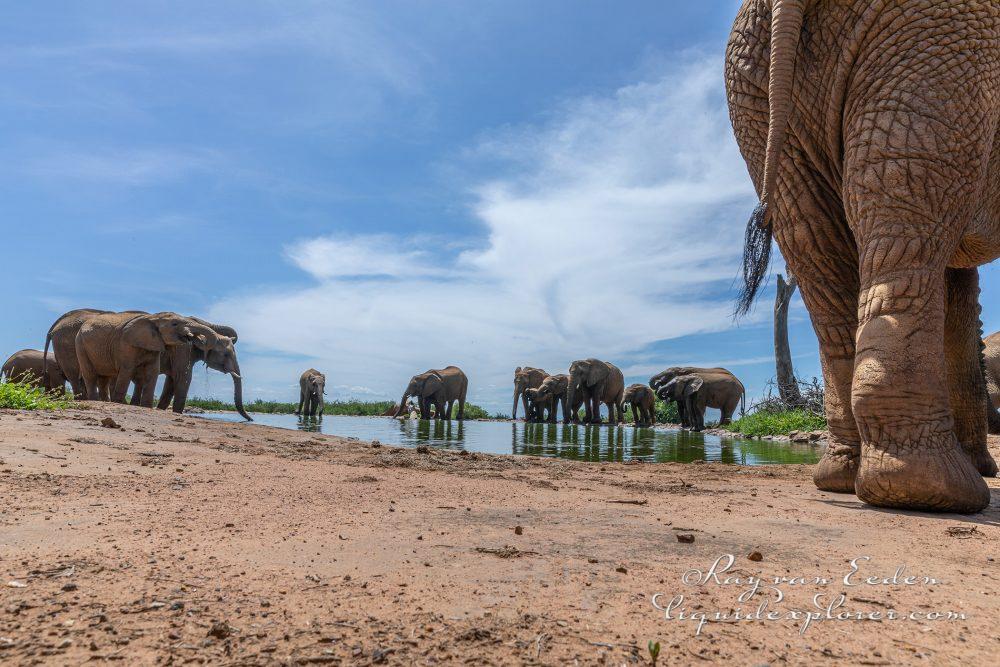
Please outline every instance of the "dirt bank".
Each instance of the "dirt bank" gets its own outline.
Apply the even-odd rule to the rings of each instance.
[[[989,664],[1000,653],[999,612],[1000,484],[990,479],[994,500],[987,512],[970,517],[884,511],[862,506],[854,498],[816,491],[807,466],[751,468],[718,464],[606,464],[398,449],[327,436],[102,404],[60,414],[0,412],[0,663],[17,664],[119,661],[123,664],[211,663],[216,664],[443,664],[648,664],[647,641],[661,642],[660,664]],[[754,612],[765,599],[779,618],[708,623],[697,636],[695,621],[668,620],[650,602],[655,593],[663,608],[678,594],[687,613]],[[804,633],[791,612],[811,609],[816,594],[822,607],[843,594],[843,605],[831,613],[881,614],[881,620],[814,620]],[[726,553],[737,558],[729,572],[701,587],[689,570],[705,570]],[[777,585],[740,600],[751,576],[811,579]],[[862,584],[865,577],[891,578],[904,565],[895,583]],[[932,617],[950,612],[965,618]]]

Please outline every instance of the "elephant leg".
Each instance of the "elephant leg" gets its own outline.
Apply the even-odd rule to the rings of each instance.
[[[141,406],[141,395],[143,390],[144,384],[141,379],[133,379],[133,392],[129,404],[133,406]]]
[[[125,398],[129,385],[132,381],[134,374],[134,367],[130,366],[124,366],[119,369],[115,379],[113,388],[111,390],[111,401],[125,404]]]
[[[982,476],[992,477],[997,475],[997,466],[987,448],[987,424],[986,420],[987,394],[980,353],[981,342],[978,269],[946,269],[945,351],[950,403],[957,440]]]
[[[458,406],[457,421],[464,421],[464,411],[466,400],[464,396],[460,396],[458,399]]]
[[[791,272],[798,280],[800,293],[807,307],[818,342],[825,390],[825,411],[830,435],[828,447],[814,470],[813,481],[818,488],[829,492],[854,493],[861,447],[861,439],[851,403],[856,351],[855,338],[858,326],[858,296],[859,292],[857,246],[848,228],[840,197],[815,175],[801,151],[792,149],[792,166],[797,178],[782,180],[789,195],[780,200],[775,216],[775,236]],[[740,401],[737,395],[728,414],[723,413],[723,422],[728,424]],[[762,130],[766,137],[766,122]]]
[[[297,408],[295,412],[296,416],[302,414],[303,409],[305,401],[305,393],[300,390],[300,400]]]
[[[851,403],[861,436],[861,453],[855,488],[860,500],[876,506],[965,513],[981,511],[990,502],[990,490],[958,442],[949,402],[945,347],[946,264],[956,251],[962,231],[968,227],[987,160],[989,149],[985,127],[965,103],[949,111],[945,102],[960,90],[983,90],[980,82],[968,81],[966,69],[947,80],[928,74],[920,83],[921,90],[934,90],[934,99],[915,99],[904,107],[910,111],[860,108],[857,124],[845,130],[847,177],[844,197],[848,218],[858,243],[860,271],[859,324]],[[931,165],[923,148],[911,157],[902,147],[889,151],[872,135],[897,127],[924,128],[935,127],[934,145],[958,147],[962,150],[934,151]],[[896,89],[874,98],[898,99]],[[890,84],[913,85],[893,80]]]
[[[84,385],[84,397],[88,400],[100,400],[100,395],[97,383],[98,377],[95,372],[86,355],[82,353],[78,355],[78,360],[82,381]],[[76,394],[76,387],[73,392]]]
[[[143,407],[152,408],[155,397],[155,390],[157,379],[159,375],[159,360],[143,369],[142,368],[141,382],[142,386],[141,393],[137,388],[137,393],[140,393],[140,397],[139,405]]]
[[[174,383],[173,378],[168,374],[165,379],[164,385],[161,396],[156,407],[161,410],[166,410],[170,405],[173,398],[174,390]]]
[[[94,400],[99,400],[105,402],[111,402],[110,393],[110,387],[112,380],[110,377],[97,377],[96,394]]]

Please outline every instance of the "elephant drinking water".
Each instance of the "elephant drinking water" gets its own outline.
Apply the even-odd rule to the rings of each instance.
[[[418,399],[422,419],[430,419],[430,406],[435,405],[435,419],[451,419],[454,403],[458,403],[457,420],[463,420],[468,384],[468,379],[462,370],[454,365],[438,370],[430,370],[412,377],[405,390],[399,405],[404,406],[412,395]],[[401,410],[397,409],[393,416],[397,416]]]
[[[724,368],[670,367],[650,378],[649,385],[664,400],[677,400],[673,398],[665,398],[661,391],[671,380],[683,375],[696,375],[704,381],[699,393],[702,400],[698,402],[700,413],[697,417],[687,414],[687,401],[678,400],[678,411],[682,424],[686,427],[698,422],[704,423],[704,412],[707,407],[719,409],[721,413],[720,425],[728,424],[736,410],[744,399],[745,395],[744,386],[731,372]]]
[[[516,367],[514,374],[514,389],[512,415],[513,420],[517,420],[517,412],[519,399],[522,403],[525,411],[525,421],[532,421],[532,416],[529,412],[529,408],[528,399],[525,393],[528,389],[537,389],[548,376],[544,370],[531,367]]]

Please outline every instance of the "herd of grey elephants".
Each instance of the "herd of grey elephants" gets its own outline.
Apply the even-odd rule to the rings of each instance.
[[[584,409],[583,423],[602,424],[600,409],[602,404],[608,407],[608,424],[624,423],[626,404],[631,406],[635,426],[651,426],[655,421],[655,401],[657,397],[666,402],[676,401],[682,426],[697,431],[704,429],[704,415],[707,407],[718,408],[721,413],[720,425],[729,423],[735,411],[744,399],[745,390],[741,382],[728,370],[721,368],[671,367],[651,377],[648,385],[637,383],[625,387],[623,371],[611,363],[592,358],[571,362],[568,373],[550,375],[540,368],[519,367],[515,370],[512,418],[517,419],[518,401],[522,403],[527,421],[556,423],[560,407],[564,423],[579,422],[580,407]]]
[[[156,407],[183,412],[195,363],[203,360],[209,368],[232,376],[235,408],[246,420],[253,420],[244,409],[240,369],[235,349],[238,335],[232,327],[174,313],[118,312],[79,308],[59,316],[46,334],[44,350],[25,349],[12,354],[0,369],[0,377],[29,381],[47,390],[62,390],[68,381],[76,398],[124,402],[130,384],[133,388],[131,403],[152,408],[157,376],[167,376]],[[602,423],[600,405],[608,406],[608,423],[624,422],[626,406],[631,404],[635,426],[646,426],[655,423],[655,399],[677,403],[682,427],[702,431],[706,407],[721,410],[720,424],[727,424],[745,397],[744,385],[725,368],[671,367],[651,377],[648,384],[625,385],[622,371],[613,364],[596,359],[574,360],[567,373],[550,374],[539,368],[519,367],[515,370],[512,418],[516,419],[520,403],[526,421],[557,423],[560,411],[564,423]],[[412,397],[422,419],[446,415],[463,419],[469,379],[459,367],[450,366],[413,375],[400,401],[386,415],[408,414]],[[988,418],[991,433],[1000,431],[1000,331],[983,339],[986,383],[989,391]],[[300,400],[295,414],[323,415],[326,376],[311,367],[300,376]]]
[[[609,424],[624,423],[626,404],[632,405],[635,426],[649,426],[655,422],[655,400],[676,401],[683,426],[697,430],[704,429],[704,412],[709,406],[721,410],[721,423],[728,423],[744,398],[745,388],[731,372],[721,368],[672,367],[650,378],[649,385],[635,384],[625,387],[623,372],[615,364],[591,358],[572,362],[568,373],[551,375],[539,368],[519,367],[515,370],[512,418],[517,419],[518,403],[522,404],[526,421],[556,422],[561,407],[563,423],[602,424],[601,405],[607,406]],[[455,416],[459,420],[463,419],[469,379],[457,365],[434,369],[412,376],[400,401],[388,414],[392,416],[407,415],[411,397],[417,401],[416,408],[423,419]],[[321,374],[311,369],[302,375],[300,408],[308,402],[309,390],[307,379],[310,373]]]
[[[79,399],[125,402],[129,387],[133,387],[131,403],[152,408],[157,378],[162,374],[167,378],[156,407],[163,409],[170,407],[177,413],[183,412],[195,363],[203,360],[209,368],[231,375],[234,386],[234,406],[245,419],[253,421],[243,408],[242,379],[235,349],[238,337],[234,328],[171,312],[149,313],[142,311],[113,312],[95,309],[77,309],[64,314],[55,321],[47,332],[43,351],[28,349],[13,354],[3,365],[2,376],[15,380],[28,380],[48,390],[63,390],[67,381],[71,385],[74,396]]]

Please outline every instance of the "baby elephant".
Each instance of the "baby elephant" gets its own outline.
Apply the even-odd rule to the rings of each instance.
[[[323,415],[324,408],[325,376],[317,370],[311,368],[302,373],[300,380],[300,402],[296,414],[312,416]]]
[[[624,392],[623,403],[631,404],[635,427],[647,427],[655,423],[655,396],[653,390],[646,384],[633,384],[626,388]]]

